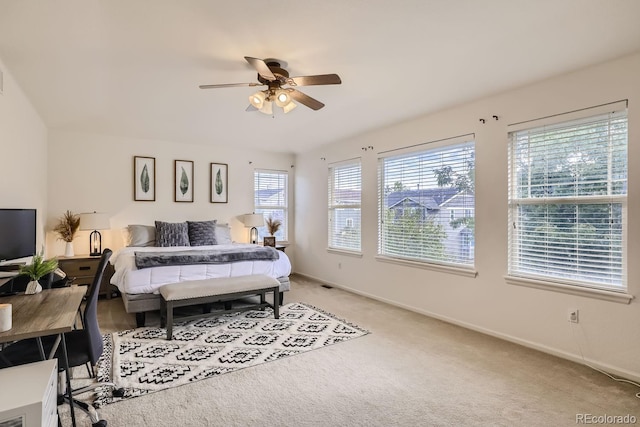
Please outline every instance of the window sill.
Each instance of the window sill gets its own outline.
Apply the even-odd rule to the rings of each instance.
[[[414,261],[378,255],[374,258],[378,261],[385,262],[430,270],[454,274],[475,278],[477,275],[477,271],[473,268],[469,268],[440,264]]]
[[[330,248],[326,248],[327,252],[330,253],[341,255],[351,256],[353,257],[362,258],[362,253],[357,251],[351,251],[343,249]]]
[[[576,286],[540,280],[515,276],[505,275],[504,277],[507,284],[546,290],[599,299],[607,301],[628,304],[635,297],[625,292],[620,292]]]

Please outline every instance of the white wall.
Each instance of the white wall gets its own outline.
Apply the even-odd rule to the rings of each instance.
[[[0,169],[0,208],[37,208],[37,226],[36,249],[38,250],[44,242],[44,224],[47,214],[47,129],[42,120],[0,59],[0,69],[3,73],[3,92],[0,96],[0,158],[2,159]]]
[[[640,302],[637,297],[629,305],[561,293],[506,284],[504,278],[507,268],[507,124],[514,123],[629,98],[629,120],[628,279],[629,293],[640,296],[640,227],[634,219],[640,215],[640,104],[640,53],[625,58],[558,77],[346,140],[329,144],[320,149],[298,155],[296,162],[296,247],[298,255],[295,271],[346,289],[572,359],[581,360],[581,353],[594,364],[629,378],[640,379]],[[380,262],[374,259],[377,251],[377,153],[382,151],[474,132],[476,137],[476,278]],[[363,256],[359,258],[327,252],[327,163],[361,156],[363,180],[362,213]],[[580,323],[574,326],[567,321],[568,309],[580,309]],[[480,117],[487,120],[484,125],[479,122]],[[372,145],[374,150],[362,151]],[[492,115],[500,116],[497,122]]]
[[[123,244],[121,230],[129,224],[144,224],[153,225],[155,220],[174,222],[188,220],[203,220],[216,219],[220,222],[229,222],[232,227],[232,237],[238,242],[248,242],[248,230],[240,221],[240,215],[253,212],[253,173],[255,168],[292,171],[293,155],[236,149],[213,143],[209,146],[184,144],[179,142],[152,140],[79,133],[51,131],[49,145],[49,169],[48,180],[49,196],[47,229],[51,230],[58,218],[67,210],[77,213],[97,211],[108,213],[111,219],[112,230],[103,232],[103,246],[118,250]],[[133,201],[133,160],[134,156],[156,157],[156,201]],[[194,203],[174,202],[174,163],[175,159],[194,161]],[[228,164],[229,203],[210,203],[209,170],[211,162]],[[75,254],[87,254],[89,250],[89,231],[79,231],[73,241]],[[58,241],[53,233],[49,232],[47,238],[52,255],[64,254],[64,242]],[[290,196],[293,201],[294,175],[290,172]],[[294,250],[286,252],[293,258]],[[289,233],[294,234],[292,226]]]

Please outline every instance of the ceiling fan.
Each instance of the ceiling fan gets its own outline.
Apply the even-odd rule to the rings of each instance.
[[[325,104],[297,90],[298,86],[341,84],[341,78],[336,74],[329,74],[293,77],[289,77],[288,71],[281,66],[281,61],[269,58],[264,60],[245,56],[245,60],[256,69],[258,82],[200,85],[201,89],[254,86],[267,86],[267,89],[258,91],[249,97],[250,105],[246,111],[258,110],[266,114],[272,114],[272,104],[274,103],[287,113],[296,107],[294,100],[314,110],[322,109]]]

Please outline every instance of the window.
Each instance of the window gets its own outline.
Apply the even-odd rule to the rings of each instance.
[[[527,128],[512,130],[509,134],[509,174],[510,178],[509,199],[509,275],[519,277],[568,285],[619,291],[626,291],[625,257],[627,182],[627,118],[626,105],[614,113],[609,105],[605,114],[590,110],[582,111],[583,117],[560,117],[561,122],[529,123]]]
[[[269,217],[280,220],[282,225],[275,235],[277,241],[288,241],[288,173],[283,171],[255,170],[254,175],[254,209],[255,213],[262,213],[267,220]],[[259,240],[260,242],[264,236],[269,236],[266,226],[258,228]]]
[[[357,159],[333,165],[329,167],[328,198],[328,248],[340,249],[359,252],[361,248],[361,161]]]
[[[475,195],[475,144],[472,140],[473,136],[469,135],[429,144],[433,148],[387,156],[379,159],[379,255],[413,261],[443,264],[466,268],[473,267],[474,261]],[[455,215],[455,210],[469,212],[469,216]]]

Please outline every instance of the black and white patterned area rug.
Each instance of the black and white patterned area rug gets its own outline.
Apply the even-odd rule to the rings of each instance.
[[[99,406],[185,384],[312,350],[362,336],[369,332],[320,309],[301,303],[291,303],[281,307],[279,319],[274,319],[272,309],[249,311],[174,323],[173,340],[166,340],[166,329],[145,327],[104,335],[105,344],[104,353],[98,364],[98,381],[112,381],[125,389],[125,397],[119,398],[113,397],[108,389],[99,389],[94,404]]]

